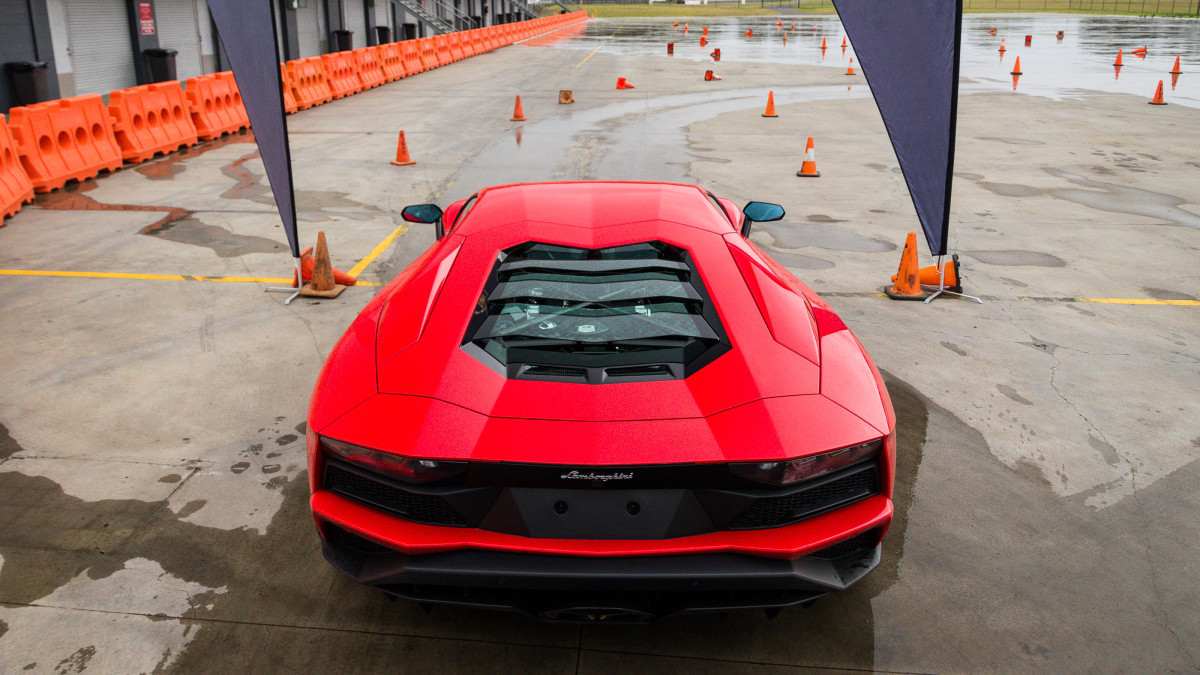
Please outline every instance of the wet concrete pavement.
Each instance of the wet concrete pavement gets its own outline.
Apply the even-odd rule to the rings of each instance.
[[[704,83],[702,60],[661,55],[667,20],[632,38],[648,21],[601,21],[563,42],[507,48],[290,117],[303,240],[325,230],[336,266],[347,270],[399,227],[402,233],[362,275],[371,283],[389,280],[434,240],[426,227],[405,228],[395,215],[404,204],[465,197],[482,185],[533,179],[627,178],[695,181],[737,201],[768,198],[786,206],[787,220],[757,229],[753,238],[829,299],[884,369],[901,425],[897,514],[879,569],[850,591],[768,620],[758,612],[680,617],[649,627],[549,626],[512,615],[395,603],[338,575],[321,559],[306,502],[303,436],[306,399],[325,354],[377,287],[353,288],[336,301],[299,301],[288,307],[261,282],[11,275],[0,276],[0,567],[0,672],[482,672],[785,672],[814,668],[908,672],[1195,672],[1200,658],[1199,571],[1200,417],[1197,276],[1200,111],[1184,105],[1152,108],[1140,92],[1010,90],[973,73],[961,106],[952,248],[962,253],[968,288],[987,302],[893,303],[873,295],[895,270],[904,233],[918,225],[864,80],[812,63],[738,57],[730,20],[712,21],[709,48],[722,47],[721,82]],[[0,269],[252,278],[288,276],[289,264],[250,137],[240,136],[40,199],[0,229]],[[808,135],[816,136],[820,180],[795,179]],[[401,127],[418,165],[389,166]],[[774,89],[780,118],[759,117],[767,89]],[[528,123],[509,123],[513,95],[521,94]],[[1119,304],[1078,300],[1119,298],[1183,304]],[[557,89],[573,88],[577,105],[557,106]],[[1038,17],[1076,27],[1091,17]],[[613,91],[618,75],[639,88]]]

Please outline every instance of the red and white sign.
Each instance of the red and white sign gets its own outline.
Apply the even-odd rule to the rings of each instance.
[[[155,24],[153,14],[152,3],[147,1],[143,1],[138,3],[140,29],[142,35],[151,35],[155,34]]]

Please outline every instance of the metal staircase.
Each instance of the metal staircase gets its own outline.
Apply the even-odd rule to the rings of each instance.
[[[435,31],[439,33],[446,33],[453,32],[457,29],[450,21],[446,20],[427,10],[421,0],[399,0],[400,4],[408,11],[419,18],[419,20],[423,22]],[[440,6],[446,6],[437,0],[433,1]]]
[[[536,18],[536,17],[540,16],[540,11],[535,9],[522,0],[509,0],[509,3],[521,13],[523,14],[526,19]],[[555,3],[561,6],[561,3]]]

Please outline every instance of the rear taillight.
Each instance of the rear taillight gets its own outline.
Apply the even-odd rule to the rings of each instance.
[[[467,462],[412,458],[379,451],[327,438],[320,438],[320,448],[322,452],[332,457],[380,471],[407,482],[420,483],[441,479],[466,471]]]
[[[878,456],[883,447],[883,439],[877,439],[868,442],[836,450],[787,461],[756,462],[750,463],[733,463],[728,466],[734,474],[757,481],[777,485],[788,485],[829,474]]]

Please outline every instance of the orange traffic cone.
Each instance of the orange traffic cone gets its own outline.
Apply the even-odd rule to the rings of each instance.
[[[1006,50],[1005,44],[1004,43],[1004,39],[1002,39],[1002,43],[1000,46],[998,51],[1003,54]]]
[[[1119,49],[1118,54],[1115,61],[1113,65],[1119,67],[1123,66],[1123,49]]]
[[[518,94],[516,97],[513,115],[510,121],[526,121],[526,117],[524,115],[520,97]]]
[[[390,164],[401,166],[416,164],[410,157],[406,142],[404,130],[400,130],[399,134],[396,157]]]
[[[849,61],[849,65],[845,75],[855,75],[855,70],[853,64],[853,57],[851,57]]]
[[[699,43],[701,47],[702,47],[706,46],[708,42],[706,38],[705,37],[701,37]]]
[[[616,89],[620,90],[627,89],[632,89],[636,88],[632,84],[627,82],[626,78],[620,77],[617,82]]]
[[[675,21],[673,25],[674,27],[678,27],[678,21]]]
[[[702,28],[702,36],[707,36],[708,32],[708,28],[707,27],[703,27],[705,28]]]
[[[1161,79],[1158,84],[1156,92],[1153,99],[1149,103],[1153,105],[1166,105],[1163,94],[1163,82]]]
[[[823,52],[827,47],[827,44],[826,39],[824,36],[822,39],[821,48]]]
[[[1147,47],[1137,48],[1138,49],[1131,50],[1131,54],[1140,55],[1147,55],[1148,51]]]
[[[332,267],[330,263],[328,249],[325,245],[324,232],[318,232],[317,254],[315,258],[313,246],[306,248],[301,255],[301,276],[305,285],[314,279],[314,272],[318,263],[323,253],[324,265],[328,265],[334,285],[351,286],[356,285],[356,278]],[[297,287],[298,283],[294,272],[292,286]]]
[[[1059,41],[1063,40],[1065,35],[1065,31],[1063,30],[1059,30],[1056,35],[1056,39]]]
[[[687,33],[689,30],[688,25],[685,21],[684,28],[685,33]]]
[[[992,28],[987,31],[988,36],[994,36],[998,33],[996,28]]]
[[[797,177],[819,177],[820,174],[816,167],[814,143],[813,138],[809,137],[807,143],[805,154],[801,170],[796,173]]]
[[[1180,63],[1180,56],[1177,56],[1172,70],[1168,73],[1174,75],[1178,75],[1182,73]]]
[[[778,116],[776,112],[773,97],[773,91],[769,91],[768,99],[765,111],[762,115],[764,117],[776,117]]]
[[[710,53],[711,58],[715,61],[720,61],[721,57],[721,52],[719,48],[715,48],[713,52]]]
[[[708,70],[705,72],[704,79],[705,81],[709,81],[722,80],[722,78],[714,74],[713,70]]]
[[[753,32],[751,28],[744,33],[744,36],[748,38],[752,38],[753,34]]]
[[[936,265],[920,268],[918,272],[918,281],[921,286],[941,287],[944,282],[944,289],[956,293],[962,293],[960,268],[958,254],[953,254],[951,261],[944,262],[941,267]],[[942,272],[943,266],[945,271],[943,279]]]
[[[893,285],[885,290],[886,295],[890,298],[898,300],[922,300],[924,296],[919,284],[917,242],[915,232],[908,232],[905,245],[897,274],[892,277]]]
[[[1016,59],[1015,64],[1013,70],[1010,74],[1016,76],[1022,75],[1023,73],[1020,67],[1020,61],[1019,56]]]
[[[843,39],[841,44],[842,48],[846,48],[847,46],[847,40],[846,36],[843,36]]]

